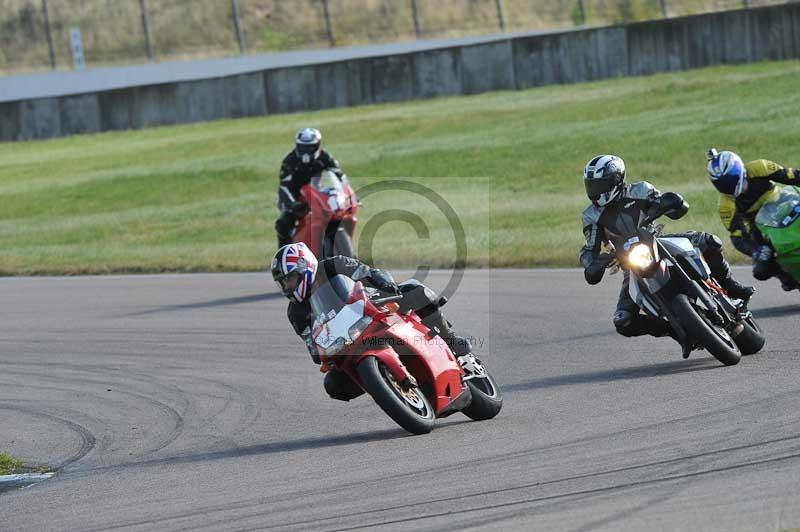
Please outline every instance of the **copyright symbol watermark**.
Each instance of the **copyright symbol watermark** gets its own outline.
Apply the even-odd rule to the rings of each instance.
[[[357,256],[365,263],[375,265],[376,248],[380,239],[377,234],[389,224],[402,223],[407,227],[401,238],[405,246],[417,246],[430,254],[436,253],[437,257],[420,255],[413,278],[422,282],[434,266],[452,270],[446,286],[440,294],[448,298],[455,293],[463,278],[467,262],[468,249],[466,232],[460,216],[444,196],[432,188],[414,181],[391,179],[365,185],[356,191],[357,197],[367,205],[372,201],[387,204],[370,217],[362,227],[357,248]],[[442,257],[444,250],[449,254],[447,258]],[[414,234],[408,234],[409,225]]]

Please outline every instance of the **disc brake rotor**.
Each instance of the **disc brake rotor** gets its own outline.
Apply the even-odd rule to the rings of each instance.
[[[423,411],[425,410],[425,404],[417,390],[413,388],[405,390],[398,384],[391,372],[383,370],[383,373],[387,379],[399,395],[411,406],[418,410]]]

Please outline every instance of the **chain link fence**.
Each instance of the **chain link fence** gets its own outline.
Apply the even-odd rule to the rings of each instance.
[[[555,29],[583,25],[600,25],[783,3],[788,3],[784,0],[281,0],[0,0],[0,74],[51,69],[71,69],[73,65],[70,31],[79,27],[86,64],[93,66],[180,59],[218,57],[240,54],[460,36],[515,31]]]

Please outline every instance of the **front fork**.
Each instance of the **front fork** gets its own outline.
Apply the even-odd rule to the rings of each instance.
[[[374,357],[380,362],[384,364],[401,388],[407,390],[418,387],[417,381],[404,365],[395,351],[389,347],[381,349],[368,350],[358,355],[358,358],[351,366],[350,376],[355,378],[356,382],[360,382],[358,378],[355,369],[362,361],[368,357]]]

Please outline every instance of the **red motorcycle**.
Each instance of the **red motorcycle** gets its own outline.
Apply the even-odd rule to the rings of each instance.
[[[323,171],[320,175],[312,178],[309,184],[303,186],[300,191],[305,207],[305,212],[299,221],[294,237],[294,242],[304,242],[317,257],[328,258],[337,255],[353,257],[353,240],[359,203],[346,175],[338,176],[332,171]]]
[[[336,275],[315,291],[309,300],[315,320],[312,330],[313,341],[322,361],[344,373],[373,398],[384,411],[403,428],[415,434],[423,434],[432,431],[436,417],[442,418],[459,411],[476,421],[494,418],[502,408],[502,396],[498,386],[479,360],[469,354],[461,365],[444,341],[434,335],[413,311],[403,314],[398,312],[399,306],[396,302],[402,295],[381,298],[370,297],[362,284],[342,275]]]

